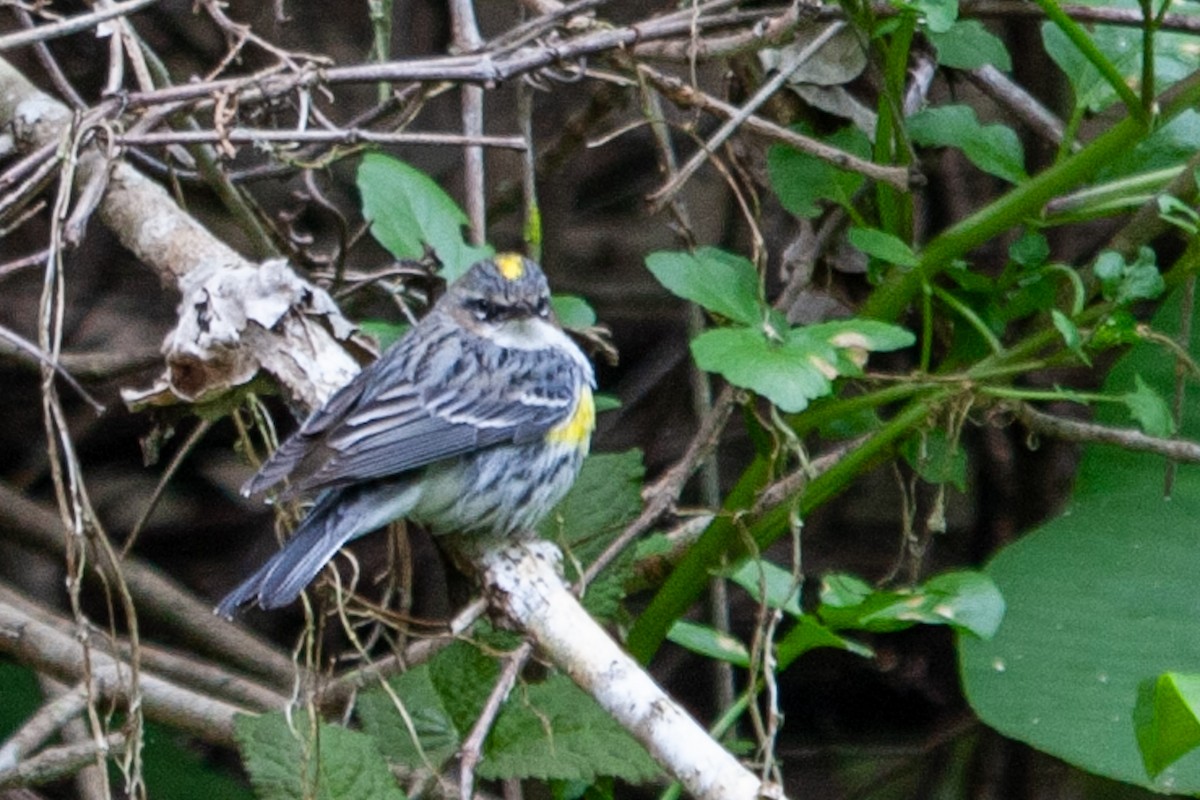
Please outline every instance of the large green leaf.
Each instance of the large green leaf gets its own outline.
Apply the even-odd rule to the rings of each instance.
[[[785,412],[794,413],[803,410],[809,401],[831,393],[833,378],[858,374],[867,352],[893,350],[908,346],[915,340],[912,334],[902,328],[872,320],[850,319],[782,330],[777,340],[768,339],[764,331],[746,327],[734,327],[709,330],[694,339],[691,348],[697,365],[706,370],[721,373],[729,382],[761,394]]]
[[[236,736],[245,765],[260,800],[339,800],[344,797],[359,800],[404,800],[405,794],[397,785],[371,737],[363,733],[323,722],[318,723],[316,738],[311,734],[307,717],[300,713],[294,716],[291,725],[280,711],[255,717],[239,716],[236,720]]]
[[[818,216],[823,211],[818,201],[829,200],[846,207],[852,204],[854,196],[865,180],[862,174],[841,169],[823,160],[785,145],[774,145],[768,150],[767,163],[770,183],[784,208],[798,216],[809,218]],[[871,143],[864,133],[853,126],[848,126],[827,137],[827,143],[862,158],[870,158]],[[809,133],[808,129],[800,129],[804,133]]]
[[[980,20],[957,20],[946,32],[938,33],[931,30],[926,32],[927,37],[937,50],[939,64],[944,67],[971,70],[990,64],[1005,72],[1012,71],[1011,58],[1003,41],[986,29]]]
[[[678,296],[696,303],[714,313],[746,325],[755,325],[762,321],[764,311],[760,300],[759,277],[753,264],[744,257],[706,246],[693,253],[674,251],[661,251],[650,254],[646,259],[647,267],[663,286]]]
[[[363,157],[357,176],[357,184],[363,200],[363,214],[371,222],[371,234],[397,259],[418,259],[424,257],[427,245],[442,263],[446,280],[453,280],[465,272],[474,263],[493,254],[490,247],[474,247],[464,240],[463,229],[469,220],[457,204],[426,174],[394,158],[377,153],[369,153]]]
[[[968,106],[958,105],[923,109],[907,119],[907,130],[915,143],[932,147],[957,147],[979,169],[1011,182],[1018,183],[1026,178],[1023,148],[1019,139],[1012,129],[1000,124],[980,124],[973,109]]]
[[[1200,469],[1180,466],[1171,500],[1163,499],[1163,459],[1095,444],[1086,448],[1075,493],[1065,513],[1001,551],[987,567],[1009,606],[997,636],[989,642],[962,637],[959,644],[963,683],[969,701],[983,721],[1000,731],[1095,773],[1165,791],[1200,793],[1200,753],[1189,753],[1151,780],[1138,750],[1133,711],[1142,683],[1168,672],[1200,673],[1200,593],[1197,589],[1200,561],[1197,521],[1200,517]],[[1159,347],[1141,344],[1114,366],[1105,385],[1115,395],[1135,389],[1139,379],[1160,393],[1169,393],[1175,366]],[[1196,439],[1200,406],[1196,392],[1190,392],[1186,434]],[[1099,409],[1116,424],[1127,424],[1120,408]],[[1179,311],[1175,301],[1158,316],[1158,323]]]

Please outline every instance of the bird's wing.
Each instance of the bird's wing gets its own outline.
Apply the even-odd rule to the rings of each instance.
[[[540,378],[520,385],[480,378],[482,365],[448,371],[444,379],[421,381],[426,388],[419,388],[412,378],[423,366],[409,359],[385,357],[366,369],[303,424],[299,431],[283,444],[246,488],[254,494],[289,479],[287,494],[305,493],[398,474],[500,443],[533,441],[569,415],[575,400],[573,389],[582,379],[570,371],[581,369],[569,358],[543,352],[518,354]],[[552,387],[545,391],[530,392],[529,385]]]

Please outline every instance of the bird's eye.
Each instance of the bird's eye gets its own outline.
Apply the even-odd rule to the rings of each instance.
[[[550,302],[548,297],[543,296],[539,298],[536,307],[536,312],[539,317],[544,318],[548,318],[551,310]]]
[[[498,307],[488,300],[481,298],[475,298],[468,301],[466,305],[478,321],[487,321],[495,318],[498,314]]]

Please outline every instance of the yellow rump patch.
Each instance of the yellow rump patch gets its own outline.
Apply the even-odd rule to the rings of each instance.
[[[495,256],[494,261],[499,271],[504,278],[510,281],[515,281],[521,278],[525,271],[524,260],[522,256],[516,253],[503,253]]]
[[[547,434],[547,442],[565,444],[581,448],[586,450],[590,443],[590,437],[595,425],[595,405],[591,389],[585,385],[581,391],[572,414],[568,419],[552,428]]]

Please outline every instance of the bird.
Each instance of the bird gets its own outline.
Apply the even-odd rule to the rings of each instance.
[[[537,263],[516,253],[502,253],[473,264],[402,338],[319,407],[283,442],[242,489],[246,497],[272,492],[276,501],[311,497],[314,504],[282,548],[224,598],[214,611],[229,620],[240,607],[252,602],[267,610],[290,605],[345,544],[402,517],[423,524],[434,534],[457,533],[505,539],[527,535],[566,494],[587,456],[595,423],[594,374],[590,361],[554,318],[546,276]]]

